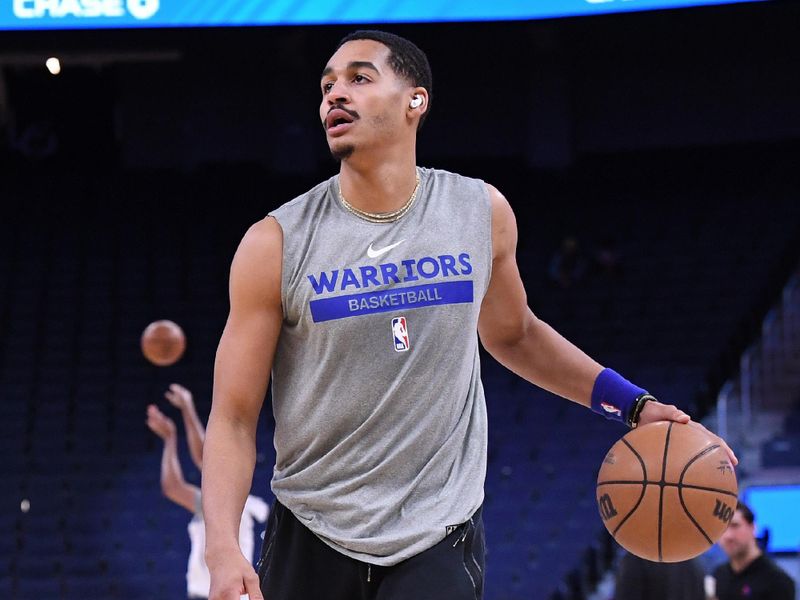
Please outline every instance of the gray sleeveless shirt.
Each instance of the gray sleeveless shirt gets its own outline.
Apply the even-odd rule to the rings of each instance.
[[[479,364],[477,320],[491,270],[491,208],[485,183],[443,171],[419,168],[420,184],[415,205],[399,220],[386,224],[370,223],[348,212],[338,199],[338,175],[270,213],[284,230],[282,296],[284,319],[273,366],[272,383],[276,457],[272,486],[277,499],[324,542],[346,555],[371,564],[390,566],[432,547],[446,536],[448,526],[465,522],[482,503],[486,465],[487,421]]]

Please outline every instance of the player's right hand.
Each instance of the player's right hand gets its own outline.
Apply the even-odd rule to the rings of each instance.
[[[146,417],[146,423],[150,429],[165,441],[176,436],[176,427],[174,423],[170,418],[165,416],[156,406],[151,404],[147,406]]]
[[[207,557],[207,562],[211,577],[209,600],[239,600],[242,595],[247,594],[250,600],[265,600],[260,590],[259,577],[250,562],[242,555],[240,550],[236,548],[218,559]]]

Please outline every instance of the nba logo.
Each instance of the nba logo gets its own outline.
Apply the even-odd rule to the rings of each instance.
[[[398,352],[404,352],[409,350],[410,346],[406,321],[405,317],[396,317],[391,320],[391,325],[394,343],[394,349]]]

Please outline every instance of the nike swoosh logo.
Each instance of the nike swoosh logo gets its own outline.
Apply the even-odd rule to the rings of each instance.
[[[369,245],[367,252],[368,258],[377,258],[393,249],[406,241],[405,239],[390,245],[384,247],[379,249],[373,249],[372,244]]]

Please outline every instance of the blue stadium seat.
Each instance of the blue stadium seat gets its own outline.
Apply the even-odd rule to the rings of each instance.
[[[17,588],[19,598],[60,598],[62,594],[62,584],[59,579],[44,571],[44,569],[35,577],[19,578]]]

